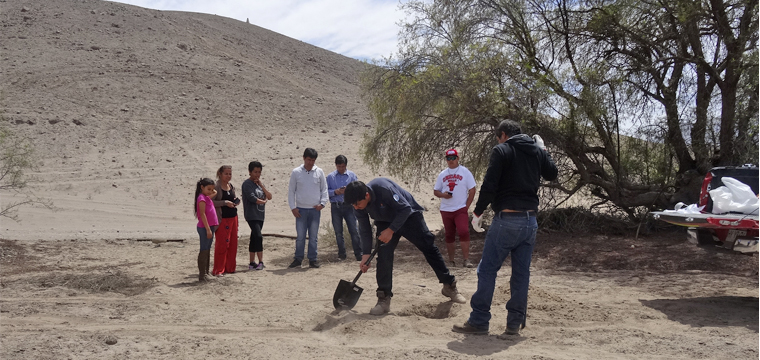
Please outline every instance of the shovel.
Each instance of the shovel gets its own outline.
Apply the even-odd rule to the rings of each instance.
[[[360,270],[351,283],[341,279],[333,297],[333,304],[336,310],[350,310],[356,305],[363,290],[362,288],[356,285],[356,283],[362,274]],[[368,267],[378,251],[379,247],[378,245],[373,251],[368,259],[365,263]]]

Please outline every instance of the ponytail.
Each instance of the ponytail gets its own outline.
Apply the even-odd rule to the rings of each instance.
[[[194,215],[197,215],[197,199],[198,197],[201,193],[201,189],[202,187],[215,184],[213,180],[208,178],[202,178],[197,182],[195,194],[193,202],[193,211]],[[206,205],[209,206],[209,204]]]
[[[227,169],[231,169],[231,165],[222,165],[217,171],[216,175],[217,179],[221,179],[221,176],[224,170]]]

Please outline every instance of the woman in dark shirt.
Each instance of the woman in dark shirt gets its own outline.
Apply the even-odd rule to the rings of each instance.
[[[265,215],[265,205],[267,201],[272,199],[271,193],[265,188],[260,179],[263,166],[259,161],[254,161],[249,163],[248,167],[250,178],[244,181],[241,187],[244,207],[244,212],[245,218],[251,229],[251,234],[249,246],[249,258],[250,256],[249,270],[261,270],[264,268],[263,259],[263,237],[261,231],[263,226]],[[255,256],[258,256],[258,263],[255,262]]]
[[[235,193],[235,189],[230,182],[232,175],[231,165],[222,165],[217,172],[218,181],[216,183],[217,195],[212,199],[217,210],[220,225],[216,233],[217,239],[215,246],[213,276],[222,276],[226,273],[234,273],[236,266],[236,258],[238,242],[238,219],[236,206],[240,202]]]

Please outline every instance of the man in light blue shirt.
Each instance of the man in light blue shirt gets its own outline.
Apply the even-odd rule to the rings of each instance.
[[[351,242],[356,261],[361,261],[362,257],[362,249],[357,229],[357,221],[354,213],[352,204],[344,203],[344,193],[347,184],[358,179],[354,172],[347,170],[347,158],[343,155],[338,155],[335,160],[336,170],[327,175],[328,194],[330,199],[331,207],[332,224],[335,232],[339,255],[339,260],[345,260],[347,256],[344,240],[343,227],[344,218],[351,238]]]
[[[297,238],[294,259],[289,268],[301,267],[304,255],[305,240],[308,232],[308,256],[310,268],[319,268],[320,264],[317,260],[317,239],[319,228],[321,211],[326,205],[328,201],[327,185],[324,173],[315,163],[318,154],[314,148],[306,148],[303,155],[304,163],[293,170],[290,177],[288,193],[288,202],[296,221]]]

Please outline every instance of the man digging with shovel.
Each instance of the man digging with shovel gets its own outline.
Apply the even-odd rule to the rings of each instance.
[[[344,201],[353,205],[358,223],[363,252],[360,270],[365,273],[369,268],[368,262],[372,248],[372,230],[369,218],[373,218],[377,231],[377,239],[385,245],[379,247],[377,253],[377,270],[376,275],[378,287],[377,293],[378,301],[375,307],[370,310],[371,315],[382,315],[390,312],[390,302],[392,295],[392,276],[394,251],[402,235],[421,251],[443,286],[442,293],[456,303],[465,303],[466,299],[457,290],[455,277],[451,275],[438,248],[435,244],[435,237],[428,229],[422,213],[423,209],[408,192],[387,178],[377,178],[365,184],[360,181],[351,182],[345,188]]]

